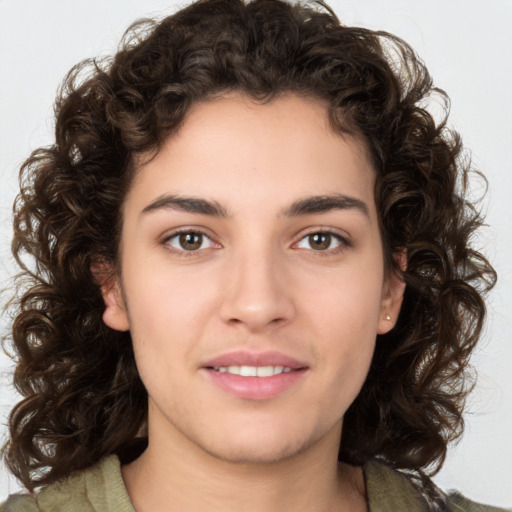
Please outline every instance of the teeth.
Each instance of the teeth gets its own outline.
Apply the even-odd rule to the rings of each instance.
[[[240,376],[249,377],[253,377],[257,376],[258,368],[249,366],[241,366],[239,369],[239,374]]]
[[[256,375],[259,377],[268,377],[282,372],[282,367],[278,367],[266,366],[264,367],[258,367],[257,370]]]
[[[283,373],[287,373],[291,372],[291,367],[275,366],[229,366],[227,367],[215,367],[214,369],[222,373],[228,373],[241,376],[248,377],[268,377],[279,374]]]

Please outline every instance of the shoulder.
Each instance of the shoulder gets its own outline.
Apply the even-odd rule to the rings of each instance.
[[[55,483],[46,487],[36,494],[28,495],[21,494],[10,496],[6,503],[0,506],[0,512],[108,512],[112,510],[119,512],[135,512],[132,506],[122,479],[119,460],[113,455],[103,459],[95,465],[85,470],[73,473],[69,478]]]
[[[494,507],[477,503],[470,500],[466,498],[460,494],[456,492],[449,493],[448,500],[449,508],[450,512],[511,512],[512,509],[506,509]]]
[[[430,509],[422,494],[407,475],[395,470],[383,463],[373,460],[365,463],[364,468],[370,512],[395,512],[405,510],[409,512],[426,512]],[[445,505],[440,508],[450,512],[505,512],[505,509],[488,506],[476,503],[457,493],[446,494],[439,492],[445,499]]]
[[[6,502],[0,504],[0,512],[39,512],[39,509],[34,497],[30,495],[17,494],[17,495],[10,495]]]

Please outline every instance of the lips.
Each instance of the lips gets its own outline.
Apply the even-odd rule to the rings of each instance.
[[[262,352],[258,353],[241,351],[234,351],[216,357],[204,363],[202,367],[209,367],[213,368],[235,366],[254,366],[258,367],[271,366],[279,366],[288,367],[294,370],[303,368],[307,368],[307,364],[298,360],[278,352],[272,351]]]
[[[223,354],[204,363],[201,369],[208,377],[212,383],[221,389],[239,398],[254,400],[267,400],[278,396],[300,382],[307,373],[308,367],[306,363],[278,352],[272,351],[257,353],[236,351]]]

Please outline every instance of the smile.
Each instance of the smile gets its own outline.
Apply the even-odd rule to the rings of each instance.
[[[234,365],[230,366],[226,366],[214,367],[213,369],[221,373],[227,373],[244,377],[270,377],[284,373],[288,373],[292,371],[291,367],[279,366],[239,366]]]
[[[218,389],[238,398],[253,400],[266,400],[274,398],[297,386],[306,379],[310,369],[307,361],[298,359],[276,351],[266,351],[254,352],[243,350],[236,350],[224,353],[204,362],[199,369],[204,376]]]

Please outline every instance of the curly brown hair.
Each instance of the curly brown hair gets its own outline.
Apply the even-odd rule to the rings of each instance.
[[[237,90],[255,99],[267,101],[287,91],[324,101],[333,129],[365,139],[377,173],[376,197],[389,269],[400,274],[407,284],[401,314],[394,329],[379,340],[365,385],[345,416],[339,459],[357,465],[377,456],[398,468],[435,472],[443,463],[448,443],[462,434],[464,402],[473,380],[467,363],[482,330],[485,311],[483,297],[496,281],[495,271],[472,245],[473,234],[482,224],[482,217],[468,197],[468,176],[472,170],[458,135],[447,128],[448,100],[444,92],[434,87],[428,71],[407,43],[388,33],[343,25],[324,3],[294,6],[281,0],[201,0],[160,21],[143,20],[130,27],[117,54],[111,59],[84,61],[69,71],[56,101],[55,145],[35,150],[20,169],[20,192],[15,202],[13,253],[22,270],[18,277],[12,343],[17,355],[14,385],[25,398],[14,407],[10,417],[10,439],[4,451],[9,469],[30,489],[53,482],[112,453],[120,453],[144,428],[147,410],[147,394],[137,372],[129,333],[111,330],[101,321],[105,302],[90,267],[99,262],[117,263],[123,200],[131,182],[138,154],[158,150],[171,133],[179,128],[192,103]],[[444,116],[437,123],[427,108],[432,95],[445,100]],[[400,269],[391,255],[407,254],[407,269]]]

